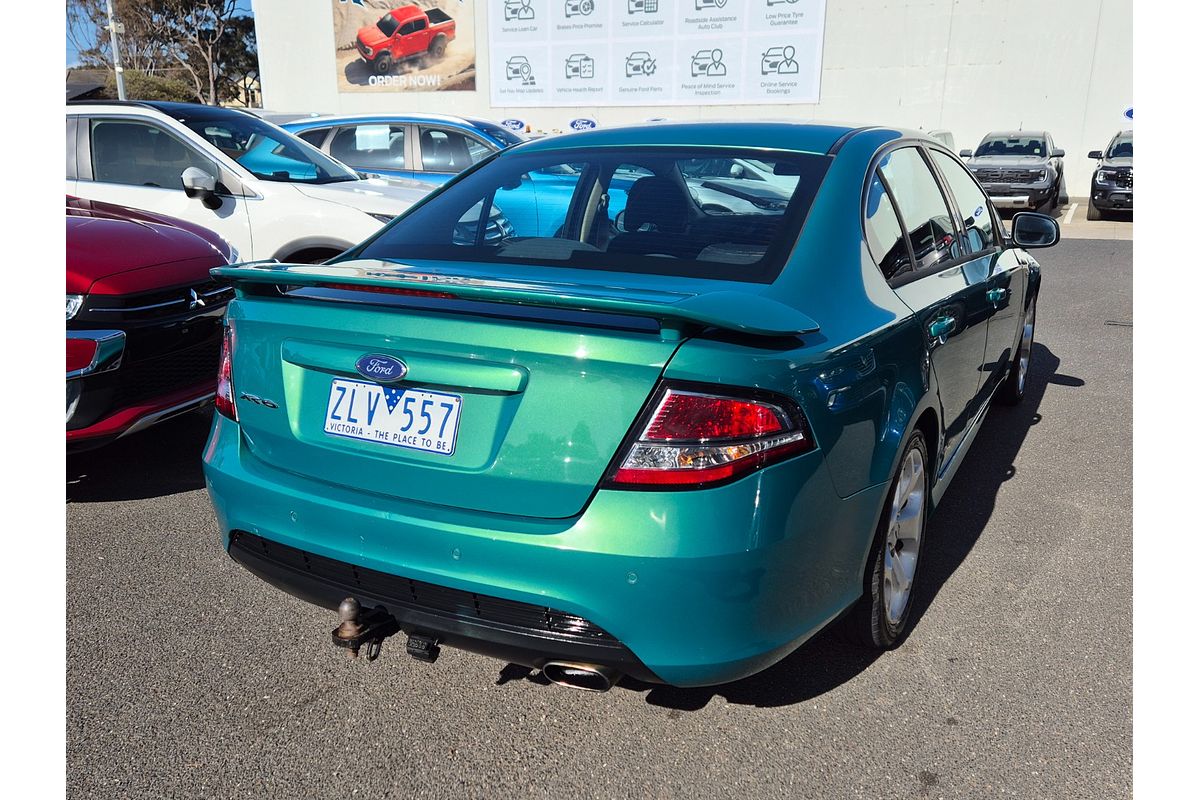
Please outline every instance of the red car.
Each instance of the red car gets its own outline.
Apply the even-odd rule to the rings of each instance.
[[[172,217],[69,196],[66,200],[66,397],[66,437],[69,452],[98,446],[211,402],[215,389],[224,311],[234,292],[212,280],[208,270],[231,263],[237,256],[228,243],[207,229]]]
[[[360,55],[376,74],[383,75],[389,73],[396,62],[426,56],[434,60],[442,58],[447,46],[456,37],[456,22],[438,6],[425,9],[415,5],[407,5],[392,10],[380,18],[376,24],[359,28],[355,44]]]

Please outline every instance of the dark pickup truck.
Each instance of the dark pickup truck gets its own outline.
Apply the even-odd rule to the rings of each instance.
[[[1067,201],[1066,183],[1063,174],[1064,151],[1055,147],[1051,135],[1046,131],[1000,131],[987,134],[974,151],[964,150],[959,152],[997,208],[1048,210]]]
[[[415,5],[407,5],[392,10],[383,16],[373,25],[362,27],[357,33],[355,46],[362,58],[377,75],[389,74],[397,62],[418,58],[440,59],[444,55],[447,45],[456,37],[456,23],[445,11],[436,7],[425,9]]]
[[[1100,220],[1108,211],[1133,211],[1133,131],[1124,131],[1115,135],[1104,151],[1091,151],[1087,156],[1100,161],[1093,174],[1087,216],[1088,220]]]

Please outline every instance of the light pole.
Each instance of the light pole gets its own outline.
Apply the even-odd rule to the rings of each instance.
[[[108,23],[108,28],[110,35],[118,100],[126,100],[125,88],[123,78],[123,69],[120,59],[118,40],[118,24],[114,17],[112,0],[106,0]]]

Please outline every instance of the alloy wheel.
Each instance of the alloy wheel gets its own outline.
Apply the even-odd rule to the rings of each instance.
[[[910,600],[925,523],[925,505],[927,490],[924,456],[919,448],[913,447],[904,457],[894,494],[884,554],[883,575],[883,604],[888,623],[897,627],[902,622]]]

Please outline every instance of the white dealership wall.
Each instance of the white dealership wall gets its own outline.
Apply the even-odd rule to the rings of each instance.
[[[1115,131],[1132,126],[1121,114],[1132,105],[1132,0],[828,0],[819,104],[715,106],[560,108],[491,107],[488,67],[488,12],[498,13],[504,0],[476,0],[476,92],[338,93],[330,0],[253,0],[258,40],[263,100],[266,109],[283,112],[361,113],[415,111],[521,119],[542,130],[563,130],[574,117],[592,117],[603,127],[661,117],[675,120],[708,118],[830,120],[952,131],[959,149],[974,146],[989,129],[1048,129],[1067,153],[1066,169],[1071,196],[1087,196],[1093,163],[1085,158],[1088,150],[1102,148]],[[454,2],[445,3],[452,15]]]

